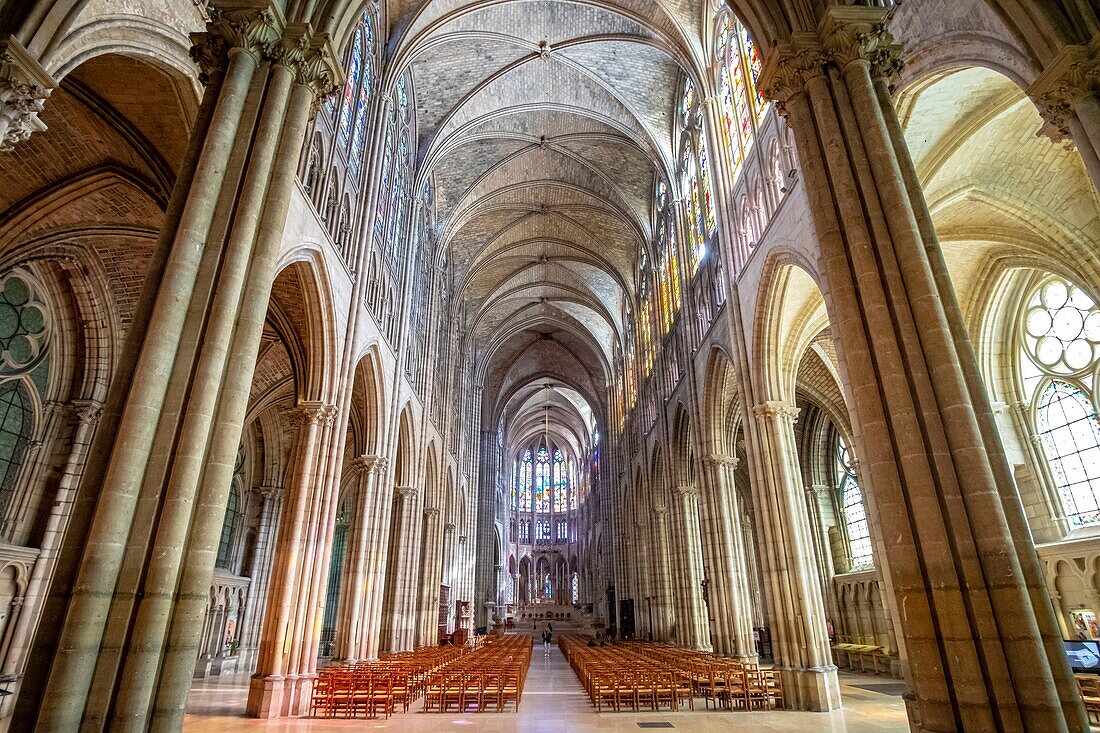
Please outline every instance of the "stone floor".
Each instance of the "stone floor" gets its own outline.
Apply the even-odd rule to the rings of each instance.
[[[862,733],[903,732],[908,730],[901,696],[873,690],[898,691],[896,681],[870,676],[842,675],[843,709],[829,714],[805,713],[787,711],[727,713],[703,710],[701,699],[696,712],[596,713],[567,662],[555,645],[548,659],[536,647],[519,713],[443,714],[418,712],[423,702],[414,702],[414,712],[394,716],[389,720],[337,720],[293,719],[262,721],[243,718],[247,678],[242,675],[197,682],[190,693],[184,730],[190,733],[215,733],[244,730],[260,730],[275,733],[385,729],[405,733],[452,730],[467,733],[580,733],[590,731],[638,731],[644,723],[668,722],[674,730],[702,733],[718,731],[752,731],[756,733]]]

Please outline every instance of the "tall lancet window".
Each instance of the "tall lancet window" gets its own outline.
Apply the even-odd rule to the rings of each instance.
[[[862,493],[857,480],[854,460],[843,438],[838,435],[837,446],[837,473],[851,560],[851,571],[865,570],[873,567],[872,547],[866,510]]]
[[[1060,495],[1065,516],[1074,528],[1100,523],[1100,422],[1097,417],[1097,386],[1100,382],[1100,309],[1093,298],[1073,282],[1059,277],[1047,277],[1037,283],[1026,299],[1022,321],[1022,343],[1021,374],[1024,394],[1031,406],[1036,431],[1054,483]]]
[[[519,464],[517,481],[518,497],[518,510],[522,512],[531,512],[532,465],[532,454],[530,448],[524,452],[522,460]]]
[[[555,449],[553,456],[553,482],[554,486],[553,501],[554,513],[561,513],[567,511],[568,507],[568,494],[569,482],[564,457],[560,450]]]
[[[550,512],[551,500],[550,496],[551,488],[551,477],[550,454],[545,446],[540,446],[536,454],[535,471],[535,504],[534,511],[545,513]]]
[[[680,171],[682,191],[687,200],[687,220],[684,225],[691,243],[691,273],[697,271],[708,250],[708,245],[715,231],[715,219],[712,196],[708,152],[701,107],[692,81],[688,78],[684,84],[680,105]]]
[[[762,60],[753,41],[742,24],[731,16],[724,2],[718,8],[715,65],[718,81],[719,97],[725,129],[727,150],[733,177],[738,175],[756,139],[758,123],[766,110],[766,104],[759,90],[758,84],[762,66]]]

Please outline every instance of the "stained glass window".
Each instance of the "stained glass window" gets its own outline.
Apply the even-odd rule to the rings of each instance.
[[[554,449],[554,492],[553,507],[555,512],[563,512],[567,511],[567,502],[569,481],[566,472],[564,458],[560,450]]]
[[[1070,280],[1050,276],[1040,282],[1027,298],[1022,316],[1023,354],[1021,369],[1025,396],[1033,402],[1038,436],[1067,519],[1076,527],[1100,523],[1100,421],[1097,416],[1096,397],[1090,390],[1100,377],[1100,309],[1091,296]]]
[[[838,436],[837,467],[845,524],[847,529],[852,571],[861,570],[873,567],[873,557],[866,511],[861,491],[856,478],[853,459],[843,439]]]
[[[529,544],[531,540],[530,533],[531,519],[523,518],[520,523],[520,542],[524,544]]]
[[[234,484],[230,490],[224,519],[215,566],[228,571],[229,567],[232,533],[240,510],[239,506],[238,487]]]
[[[550,512],[551,475],[550,464],[550,455],[545,446],[541,446],[536,455],[534,479],[535,507],[535,512]]]
[[[538,543],[542,543],[549,542],[550,538],[550,522],[548,518],[541,518],[535,520],[535,541]]]
[[[758,84],[762,68],[762,60],[755,45],[744,26],[738,21],[731,19],[723,7],[722,29],[719,45],[722,50],[718,58],[719,99],[725,126],[727,151],[733,176],[737,176],[755,139],[757,125],[766,108],[766,103],[760,92]]]
[[[28,398],[21,380],[9,380],[0,385],[0,513],[6,514],[16,487],[16,483],[30,436],[31,414]]]
[[[519,511],[527,512],[531,510],[532,466],[532,454],[529,448],[524,453],[520,471],[520,480]]]
[[[360,32],[355,33],[349,64],[348,73],[341,106],[339,124],[339,132],[342,140],[346,143],[351,130],[354,113],[356,94],[363,65],[363,38]]]

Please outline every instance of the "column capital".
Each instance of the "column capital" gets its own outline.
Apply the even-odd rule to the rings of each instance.
[[[406,485],[396,486],[394,491],[404,500],[411,500],[415,499],[420,490],[417,487]]]
[[[1100,36],[1086,44],[1064,46],[1027,90],[1027,94],[1035,104],[1046,124],[1041,132],[1058,141],[1068,140],[1070,136],[1068,121],[1074,105],[1100,88]]]
[[[887,11],[884,7],[853,6],[832,6],[827,9],[818,29],[819,38],[831,61],[843,71],[852,62],[867,62],[872,77],[883,77],[891,84],[901,72],[903,66],[900,56],[901,45],[896,44],[886,25]]]
[[[462,535],[458,537],[458,541],[460,545],[465,545],[467,541],[467,536],[463,535]]]
[[[432,506],[424,507],[423,512],[426,517],[434,519],[439,517],[441,512],[439,508]]]
[[[788,402],[781,400],[766,401],[755,406],[753,410],[758,419],[764,420],[770,418],[785,419],[794,424],[801,410]]]
[[[676,487],[676,490],[680,496],[686,499],[694,498],[698,498],[700,492],[696,484],[681,484]]]
[[[46,130],[46,126],[39,117],[45,102],[57,85],[51,75],[24,48],[13,36],[0,42],[0,151],[5,152],[11,151],[15,145],[29,138],[33,132]]]
[[[739,464],[739,459],[735,456],[729,456],[717,453],[713,453],[707,455],[704,459],[705,464],[717,467],[728,467],[735,470]]]
[[[225,68],[231,53],[239,52],[251,54],[258,62],[271,54],[275,46],[280,42],[286,25],[282,10],[278,4],[269,0],[217,0],[209,5],[210,19],[204,32],[192,33],[190,37],[192,44],[190,53],[200,70],[199,78],[204,84]]]
[[[777,45],[766,60],[761,72],[758,87],[765,98],[775,103],[777,111],[783,116],[787,116],[786,104],[794,96],[804,91],[806,84],[812,79],[822,75],[829,56],[816,35],[811,32],[796,32],[787,40]]]
[[[455,524],[451,523],[445,523],[443,526],[443,530],[445,534],[453,534],[456,528]]]
[[[97,425],[102,416],[103,404],[95,400],[72,400],[71,404],[74,410],[74,413],[78,421],[83,424]]]
[[[258,493],[266,500],[269,501],[281,498],[285,490],[284,487],[276,485],[263,485],[253,489]]]
[[[666,505],[662,504],[658,504],[653,507],[654,512],[659,516],[663,516],[667,513],[668,509]]]

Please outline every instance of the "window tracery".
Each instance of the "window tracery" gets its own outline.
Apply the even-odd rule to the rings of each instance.
[[[866,510],[862,492],[857,479],[854,460],[843,438],[838,434],[836,468],[851,561],[850,572],[868,569],[874,567],[872,547]]]
[[[1025,398],[1031,406],[1037,437],[1062,502],[1063,511],[1072,526],[1079,527],[1100,523],[1100,421],[1097,417],[1097,386],[1100,382],[1100,309],[1092,297],[1068,279],[1052,276],[1038,282],[1025,300],[1022,322],[1020,372]]]

